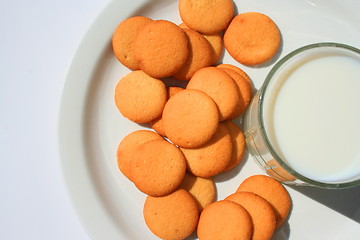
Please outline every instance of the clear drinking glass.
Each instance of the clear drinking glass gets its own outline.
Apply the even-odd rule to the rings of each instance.
[[[269,175],[275,179],[286,184],[315,186],[325,188],[345,188],[360,185],[360,176],[357,178],[350,181],[336,182],[334,183],[322,182],[306,177],[299,173],[287,164],[286,159],[282,159],[276,150],[268,135],[265,125],[264,118],[264,97],[268,90],[270,81],[276,81],[277,76],[283,71],[292,66],[293,66],[294,62],[302,61],[303,57],[320,52],[324,52],[335,49],[360,56],[360,51],[353,47],[347,45],[336,43],[317,43],[302,47],[292,52],[279,61],[272,69],[269,73],[261,87],[254,97],[246,112],[244,120],[244,130],[247,146],[250,153],[263,170]]]

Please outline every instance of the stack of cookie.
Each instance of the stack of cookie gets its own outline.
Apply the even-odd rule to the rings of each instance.
[[[215,201],[216,191],[212,177],[235,168],[242,160],[245,148],[245,140],[242,131],[232,120],[241,116],[245,111],[253,95],[253,87],[249,76],[238,67],[228,64],[220,64],[216,66],[225,47],[237,61],[250,65],[259,64],[268,60],[275,52],[280,42],[266,40],[270,29],[266,25],[276,26],[268,17],[260,13],[240,14],[234,18],[234,3],[230,0],[179,0],[179,12],[183,22],[178,25],[166,20],[153,20],[143,16],[132,17],[120,23],[114,33],[112,41],[114,54],[121,63],[133,71],[121,78],[115,89],[115,103],[121,114],[128,119],[139,124],[148,124],[153,130],[139,130],[131,133],[121,140],[117,153],[118,166],[120,170],[139,190],[148,195],[144,207],[144,217],[147,225],[154,234],[163,239],[183,239],[189,236],[201,222],[200,213]],[[275,43],[272,50],[268,50],[266,41]],[[249,37],[238,39],[239,31]],[[249,29],[255,26],[257,30],[255,34]],[[202,239],[208,239],[204,234],[200,234]],[[253,224],[248,232],[253,233]],[[251,49],[246,56],[246,48]],[[239,213],[247,210],[240,209]],[[255,43],[249,45],[247,41]],[[255,51],[256,47],[261,54]],[[251,38],[260,39],[255,41]]]
[[[235,193],[231,194],[223,200],[218,201],[207,206],[201,213],[197,230],[199,239],[204,240],[231,239],[247,239],[258,240],[271,239],[275,230],[281,226],[287,218],[291,207],[291,199],[286,189],[278,182],[272,178],[264,175],[254,175],[244,180],[239,186]]]

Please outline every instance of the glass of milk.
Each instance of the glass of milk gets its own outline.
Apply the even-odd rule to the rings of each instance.
[[[345,188],[360,185],[360,50],[347,45],[336,43],[318,43],[302,47],[290,53],[277,63],[269,73],[263,85],[254,97],[246,113],[244,123],[244,131],[249,152],[269,175],[282,182],[291,184],[316,186],[326,188]]]

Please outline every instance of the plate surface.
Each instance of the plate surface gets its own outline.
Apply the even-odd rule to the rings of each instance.
[[[157,239],[147,228],[142,216],[142,206],[146,196],[138,191],[117,169],[116,160],[116,149],[122,138],[132,131],[144,128],[124,118],[115,107],[113,96],[115,87],[120,78],[131,71],[121,65],[112,54],[111,41],[112,34],[116,27],[122,20],[135,15],[141,15],[156,19],[166,19],[177,23],[181,23],[177,8],[177,0],[159,0],[147,1],[143,0],[121,1],[114,0],[106,8],[93,24],[85,36],[74,58],[67,77],[64,89],[60,117],[59,136],[60,152],[64,176],[75,210],[92,239]],[[284,0],[263,0],[243,1],[235,1],[237,13],[255,11],[267,14],[277,23],[282,35],[282,47],[278,54],[271,62],[252,68],[242,66],[225,53],[221,62],[237,65],[248,73],[258,90],[268,72],[277,60],[291,51],[306,44],[325,41],[340,42],[360,48],[360,18],[357,12],[360,7],[360,1],[322,0],[313,1],[309,0],[290,1]],[[288,220],[274,235],[273,240],[296,239],[357,239],[360,234],[360,203],[360,187],[338,191],[299,187],[286,187],[292,196],[293,208]],[[263,173],[246,152],[242,164],[230,172],[215,177],[219,200],[234,192],[242,180],[251,175]],[[194,234],[190,239],[197,239]]]

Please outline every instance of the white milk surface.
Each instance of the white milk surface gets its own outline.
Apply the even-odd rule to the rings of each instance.
[[[269,88],[266,94],[270,95],[264,100],[264,116],[265,126],[269,137],[281,157],[298,173],[315,180],[332,183],[352,179],[360,174],[360,59],[339,54],[332,54],[317,57],[295,65],[288,73],[280,75],[278,81]]]

